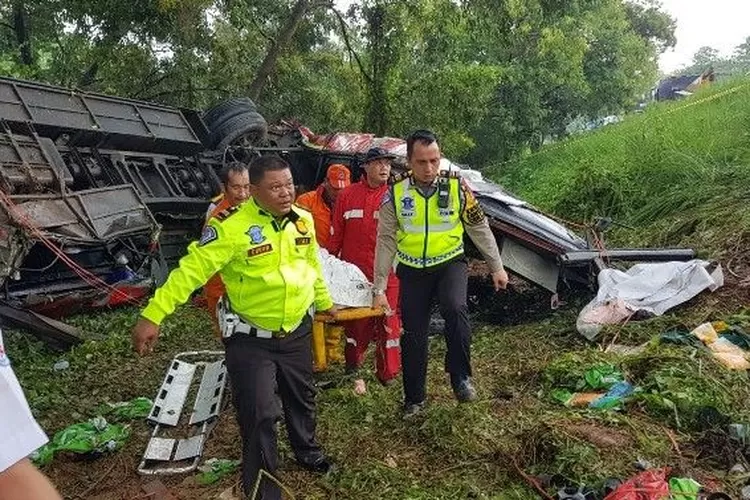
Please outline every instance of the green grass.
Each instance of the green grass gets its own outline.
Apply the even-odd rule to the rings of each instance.
[[[591,222],[595,216],[606,216],[636,229],[615,229],[609,234],[613,244],[622,245],[694,246],[712,257],[723,257],[742,244],[750,228],[750,212],[745,209],[750,185],[750,80],[744,79],[705,89],[686,100],[651,105],[643,113],[629,116],[622,122],[548,146],[537,153],[507,164],[492,166],[487,173],[516,194],[545,210],[574,221]]]
[[[648,321],[626,325],[619,334],[633,341],[650,341],[648,349],[636,357],[625,357],[601,352],[572,333],[575,310],[558,312],[532,323],[499,327],[477,325],[473,350],[475,377],[481,400],[471,405],[456,404],[441,365],[445,348],[441,339],[432,340],[428,380],[429,405],[423,415],[407,423],[400,419],[401,390],[399,386],[381,387],[368,372],[368,395],[355,397],[339,366],[328,375],[342,384],[318,394],[319,440],[342,468],[334,477],[319,479],[296,467],[281,427],[282,481],[301,499],[347,498],[400,499],[537,499],[516,468],[531,475],[556,473],[596,486],[609,476],[626,477],[634,473],[633,464],[640,457],[658,465],[680,465],[685,461],[676,454],[666,429],[672,429],[684,454],[691,453],[688,471],[716,474],[727,465],[708,453],[704,429],[697,426],[695,417],[704,406],[714,406],[734,422],[750,422],[750,387],[746,375],[724,369],[706,353],[687,348],[659,345],[654,338],[668,326],[698,318],[689,310]],[[67,371],[54,372],[51,365],[60,357],[17,331],[7,334],[7,348],[37,417],[49,434],[88,417],[99,404],[155,394],[169,360],[178,351],[219,347],[210,335],[206,313],[186,306],[165,324],[164,333],[153,356],[137,359],[130,350],[129,331],[137,312],[131,308],[72,320],[92,333],[106,334],[107,340],[84,344],[63,357],[72,363]],[[137,495],[142,480],[134,472],[148,438],[149,426],[136,420],[130,442],[116,454],[85,463],[60,455],[45,470],[69,498],[95,486],[87,495],[98,498],[131,498]],[[635,397],[622,412],[567,408],[549,398],[549,390],[600,362],[613,363],[652,397]],[[206,457],[237,459],[241,457],[231,405],[208,443]],[[192,476],[162,479],[179,498],[212,498],[237,480],[236,475],[211,486],[196,486]],[[741,314],[737,320],[747,328],[750,319]],[[679,418],[665,400],[674,401]]]

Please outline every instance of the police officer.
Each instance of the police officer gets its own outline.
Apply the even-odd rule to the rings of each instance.
[[[428,349],[428,331],[433,298],[437,300],[441,314],[445,320],[447,350],[444,370],[449,373],[454,394],[460,402],[476,400],[476,392],[471,382],[470,347],[471,334],[467,303],[467,263],[464,253],[463,237],[465,231],[487,261],[496,291],[506,288],[508,278],[501,261],[497,244],[482,210],[471,191],[455,171],[440,171],[441,151],[436,137],[431,131],[417,130],[407,138],[407,160],[410,172],[393,182],[383,198],[379,212],[378,235],[375,253],[375,263],[373,308],[389,307],[385,292],[389,272],[396,256],[398,262],[397,273],[401,285],[400,304],[403,326],[401,349],[404,393],[405,397],[404,418],[418,414],[424,406]]]
[[[133,333],[134,346],[139,354],[150,352],[157,339],[161,322],[215,273],[219,272],[226,286],[227,295],[220,305],[220,322],[225,345],[227,370],[231,381],[243,448],[242,480],[246,496],[251,493],[261,470],[275,475],[278,464],[276,422],[281,414],[275,392],[276,383],[283,403],[285,421],[291,445],[300,466],[325,474],[334,468],[315,440],[316,425],[311,346],[311,310],[335,312],[331,297],[322,276],[312,217],[309,213],[293,206],[294,196],[293,178],[288,164],[279,157],[267,155],[256,158],[249,166],[251,199],[238,207],[232,207],[210,221],[199,240],[189,245],[187,254],[144,309]],[[279,486],[262,475],[259,498],[276,500],[281,496]],[[238,318],[239,322],[229,323],[229,317]],[[224,305],[231,309],[224,314]]]

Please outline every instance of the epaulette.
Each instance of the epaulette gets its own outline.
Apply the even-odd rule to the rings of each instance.
[[[460,171],[451,169],[452,170],[441,170],[438,175],[441,177],[454,178],[461,178],[460,173]]]
[[[310,209],[295,202],[293,205],[292,212],[296,211],[309,216],[312,217],[312,213]],[[298,216],[301,214],[297,213],[296,215]]]
[[[218,213],[215,217],[218,221],[223,221],[239,210],[239,205],[235,205],[228,208]]]
[[[392,174],[390,179],[388,183],[391,185],[395,184],[402,181],[408,177],[411,176],[411,170],[406,170],[406,171],[394,173]]]

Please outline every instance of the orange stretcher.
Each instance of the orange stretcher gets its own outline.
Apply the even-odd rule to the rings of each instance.
[[[313,349],[313,359],[315,371],[324,371],[327,367],[328,363],[326,345],[326,338],[325,331],[326,327],[334,327],[343,328],[340,324],[349,321],[385,315],[385,311],[381,309],[374,309],[370,307],[357,307],[355,308],[347,308],[339,310],[334,316],[324,313],[316,313],[314,317],[312,329]]]

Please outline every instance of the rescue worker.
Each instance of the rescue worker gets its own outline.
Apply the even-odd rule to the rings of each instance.
[[[365,173],[359,182],[342,191],[336,202],[333,213],[330,237],[327,248],[331,254],[356,265],[365,275],[369,281],[373,281],[373,269],[380,203],[387,189],[391,168],[390,160],[396,157],[382,148],[374,147],[367,151],[363,166]],[[401,321],[397,311],[385,317],[368,318],[347,322],[345,328],[347,340],[345,350],[346,371],[355,374],[363,363],[364,357],[370,342],[374,341],[376,345],[376,374],[381,383],[388,385],[397,377],[401,364],[399,346],[401,331]],[[398,305],[399,283],[394,273],[389,273],[385,294],[391,304]],[[366,393],[365,381],[360,377],[356,377],[354,390],[356,394]]]
[[[334,468],[314,438],[316,426],[314,388],[312,381],[311,329],[313,309],[335,315],[335,309],[322,275],[312,216],[307,212],[293,206],[294,186],[289,165],[278,156],[266,155],[254,159],[249,165],[250,199],[241,205],[227,209],[209,222],[199,242],[190,243],[187,254],[150,301],[134,329],[133,338],[135,350],[142,355],[152,351],[163,320],[188,299],[190,293],[219,271],[228,292],[220,303],[220,320],[226,353],[226,365],[232,387],[242,443],[242,482],[246,496],[252,492],[255,482],[260,478],[259,498],[275,500],[282,496],[278,485],[261,474],[261,470],[275,476],[278,466],[276,423],[282,412],[274,393],[276,384],[283,404],[283,414],[292,449],[300,466],[319,473],[328,473]]]
[[[340,192],[351,184],[351,178],[349,169],[345,166],[341,164],[333,164],[328,167],[324,181],[317,189],[300,195],[296,202],[297,205],[311,212],[314,218],[316,235],[318,239],[318,244],[322,247],[327,247],[330,232],[332,209],[337,198]]]
[[[379,212],[378,236],[375,254],[373,307],[390,307],[386,289],[394,258],[398,260],[397,273],[400,283],[400,306],[403,322],[401,345],[404,397],[404,417],[408,418],[422,411],[426,397],[425,391],[428,354],[428,331],[433,298],[437,300],[445,325],[446,346],[445,371],[449,373],[453,392],[459,403],[476,399],[476,391],[471,381],[470,346],[471,333],[467,305],[467,263],[464,253],[463,237],[466,232],[487,262],[496,292],[506,287],[508,278],[501,261],[497,244],[482,210],[471,191],[455,171],[439,171],[441,153],[437,137],[431,131],[417,130],[407,138],[407,160],[410,171],[396,180],[384,196]]]
[[[319,246],[326,248],[330,236],[332,211],[335,202],[339,194],[352,183],[349,169],[341,164],[333,164],[328,167],[324,181],[316,190],[305,193],[298,197],[296,204],[312,213],[315,223],[315,231]],[[326,324],[324,329],[326,366],[330,363],[338,363],[344,360],[344,355],[341,347],[343,332],[343,328],[335,324]],[[323,371],[323,367],[315,365],[313,369],[317,372]],[[316,359],[322,357],[320,352]],[[313,350],[318,348],[314,343]]]
[[[228,209],[244,202],[249,198],[250,185],[247,165],[240,162],[232,162],[225,165],[220,172],[220,179],[222,183],[223,196],[215,205],[207,218],[206,225],[214,217]],[[204,285],[204,295],[208,311],[213,321],[215,335],[221,339],[216,312],[216,307],[220,298],[226,292],[220,275],[216,274]]]

